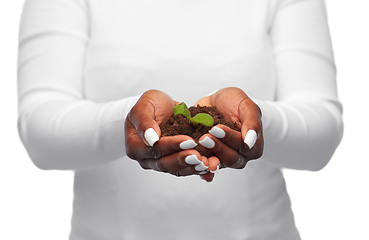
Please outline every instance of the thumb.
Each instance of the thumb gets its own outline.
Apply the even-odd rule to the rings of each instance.
[[[161,132],[159,124],[162,122],[168,120],[172,113],[172,108],[174,105],[174,101],[166,94],[162,92],[155,90],[151,90],[144,93],[133,108],[132,108],[127,117],[134,127],[135,127],[136,131],[147,146],[153,146],[159,139],[161,135]]]
[[[262,132],[261,111],[259,107],[249,98],[246,99],[240,103],[239,110],[240,114],[241,128],[242,138],[244,142],[249,148],[250,149],[254,146],[259,136]]]

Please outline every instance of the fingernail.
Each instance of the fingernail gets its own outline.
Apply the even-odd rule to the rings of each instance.
[[[146,140],[149,144],[151,146],[153,146],[159,139],[159,138],[156,132],[153,128],[150,128],[146,130],[144,136]]]
[[[186,157],[185,160],[186,163],[191,165],[195,165],[201,163],[201,162],[197,157],[196,155],[190,155]]]
[[[225,137],[225,132],[224,130],[220,128],[215,126],[215,127],[212,128],[209,132],[209,133],[218,138],[222,138]]]
[[[207,171],[203,171],[198,174],[203,175],[209,172]]]
[[[200,144],[205,147],[211,149],[209,148],[213,148],[215,146],[215,142],[210,138],[208,137],[204,137],[206,138],[201,141],[199,141]]]
[[[211,173],[215,173],[219,171],[219,165],[217,165],[217,169],[214,171],[210,171]]]
[[[246,135],[244,141],[244,143],[248,145],[249,149],[251,149],[254,145],[257,139],[257,133],[253,130],[249,130]]]
[[[205,166],[203,162],[201,162],[201,163],[195,166],[195,170],[198,171],[204,171],[208,169],[208,166]]]
[[[197,144],[192,140],[188,140],[186,141],[185,141],[181,143],[180,144],[180,148],[184,150],[189,149],[191,149],[197,146]]]

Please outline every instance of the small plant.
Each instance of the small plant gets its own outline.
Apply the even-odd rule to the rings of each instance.
[[[210,127],[213,126],[214,122],[214,119],[209,114],[205,113],[200,113],[191,118],[191,116],[190,112],[188,108],[184,102],[181,103],[173,107],[173,111],[175,115],[178,115],[179,114],[184,116],[190,120],[191,121],[189,122],[202,124]]]
[[[173,107],[173,111],[175,115],[182,115],[189,119],[191,119],[191,114],[188,108],[184,102],[181,103]]]

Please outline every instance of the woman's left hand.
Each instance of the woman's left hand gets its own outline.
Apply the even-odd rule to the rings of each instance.
[[[221,163],[219,167],[222,168],[226,167],[240,169],[244,168],[248,161],[259,158],[262,156],[264,144],[262,128],[261,111],[259,108],[241,89],[232,87],[233,88],[225,88],[218,91],[210,96],[201,99],[194,105],[209,106],[215,106],[223,115],[226,119],[237,123],[241,130],[241,132],[232,129],[224,125],[218,125],[213,127],[208,134],[203,135],[200,139],[200,144],[206,148],[216,156],[214,156],[209,158],[209,162],[216,161],[211,158],[218,158]],[[206,178],[208,176],[202,176]]]

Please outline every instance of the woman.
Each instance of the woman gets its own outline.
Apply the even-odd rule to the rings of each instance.
[[[342,138],[341,106],[336,91],[335,66],[323,0],[253,0],[181,1],[73,0],[27,0],[24,7],[20,32],[19,65],[19,133],[31,159],[41,169],[75,170],[74,199],[71,239],[276,239],[291,240],[300,239],[294,220],[281,169],[319,170],[327,164]],[[241,127],[241,134],[222,125],[216,126],[200,139],[200,143],[214,153],[214,157],[206,158],[193,149],[195,144],[189,136],[161,137],[159,126],[170,114],[171,107],[177,102],[216,106],[224,115],[237,121]]]

